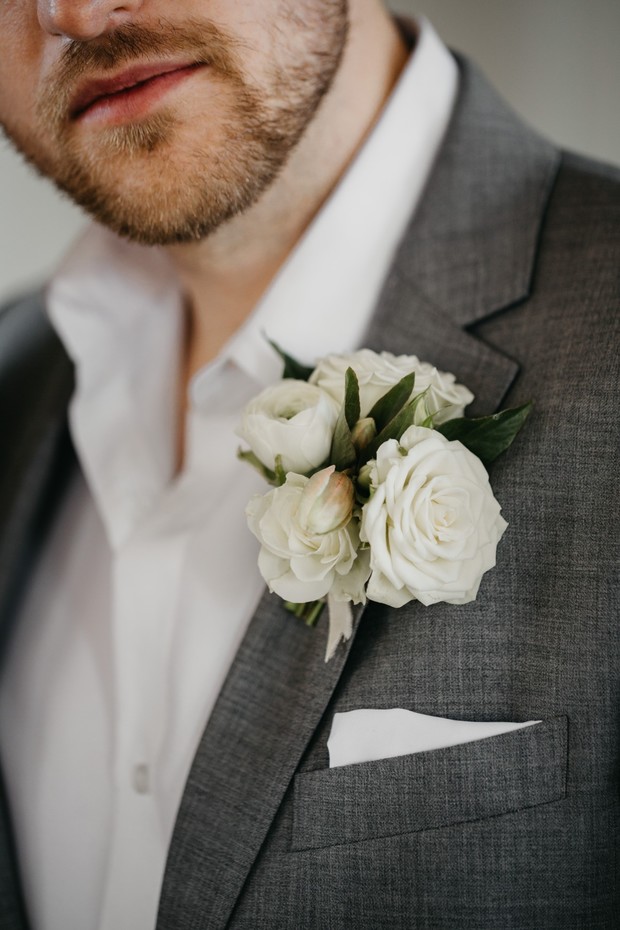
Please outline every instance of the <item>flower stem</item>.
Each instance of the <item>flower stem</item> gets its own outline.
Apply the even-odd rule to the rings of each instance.
[[[307,626],[314,626],[318,619],[322,611],[325,604],[325,599],[306,603],[284,602],[285,609],[292,613],[298,618],[303,620]]]

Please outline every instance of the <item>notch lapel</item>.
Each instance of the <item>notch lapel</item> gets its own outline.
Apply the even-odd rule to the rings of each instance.
[[[326,624],[322,617],[317,629],[310,629],[284,609],[278,597],[265,593],[253,618],[217,702],[198,749],[182,801],[170,849],[160,905],[158,930],[172,930],[182,925],[195,929],[216,930],[224,927],[306,747],[323,714],[339,678],[353,639],[339,647],[332,661],[324,663]],[[362,611],[357,607],[354,619],[354,633]]]
[[[370,347],[415,355],[453,373],[478,395],[470,413],[491,413],[501,402],[518,373],[519,364],[466,330],[490,315],[527,298],[542,215],[558,167],[557,151],[524,128],[473,70],[463,62],[460,95],[441,154],[424,197],[396,257],[364,342]],[[176,823],[163,884],[157,930],[224,928],[304,751],[327,706],[348,655],[351,641],[326,665],[323,660],[325,641],[322,630],[309,630],[285,612],[276,599],[265,595],[250,625],[197,750]],[[358,607],[354,634],[363,613]]]
[[[456,375],[457,381],[466,385],[476,397],[466,412],[471,416],[486,415],[495,411],[518,374],[519,366],[513,359],[487,345],[455,323],[448,314],[430,300],[395,268],[386,285],[380,307],[367,333],[365,345],[377,351],[386,350],[399,354],[410,354]]]
[[[524,126],[470,63],[460,59],[460,80],[458,98],[443,146],[423,197],[400,246],[364,343],[372,348],[416,355],[456,375],[477,397],[468,410],[469,415],[489,414],[497,409],[520,370],[517,362],[474,335],[476,324],[527,299],[533,282],[537,246],[546,205],[559,167],[559,151]]]

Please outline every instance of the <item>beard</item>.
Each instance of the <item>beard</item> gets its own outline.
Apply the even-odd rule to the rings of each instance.
[[[89,42],[72,42],[65,50],[36,105],[36,124],[27,130],[4,126],[5,133],[31,164],[96,219],[120,235],[149,246],[198,241],[251,206],[274,181],[313,118],[338,69],[348,34],[347,0],[290,0],[285,29],[280,18],[277,36],[294,36],[294,52],[271,65],[260,83],[253,83],[241,65],[243,49],[234,38],[212,23],[198,20],[186,21],[182,27],[160,21],[156,30],[130,24]],[[189,93],[179,107],[164,105],[145,118],[124,124],[98,127],[95,132],[84,132],[70,108],[77,86],[92,77],[149,60],[171,59],[180,55],[198,65]]]

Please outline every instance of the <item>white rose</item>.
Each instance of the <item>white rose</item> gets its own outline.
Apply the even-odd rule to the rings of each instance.
[[[252,451],[267,468],[274,470],[276,454],[281,456],[284,470],[302,474],[321,466],[328,458],[335,426],[339,411],[338,404],[329,394],[316,386],[295,379],[285,379],[265,389],[244,408],[237,434],[246,441]]]
[[[436,431],[412,426],[402,436],[400,442],[389,440],[379,448],[371,477],[372,494],[362,513],[361,538],[370,544],[372,572],[367,589],[368,599],[398,607],[416,598],[426,605],[440,602],[463,604],[475,599],[482,575],[495,565],[496,547],[507,525],[491,490],[486,471],[479,459],[459,442],[449,441]]]
[[[245,508],[250,529],[260,542],[259,568],[270,589],[284,599],[296,603],[304,603],[320,599],[328,593],[338,580],[335,592],[358,602],[364,599],[364,585],[369,573],[368,566],[363,578],[356,564],[359,541],[359,523],[353,516],[354,490],[350,479],[330,466],[309,478],[296,474],[288,474],[285,484],[263,495],[256,495]],[[346,576],[349,583],[342,583]]]
[[[360,389],[361,417],[365,417],[379,398],[386,394],[390,388],[408,374],[415,370],[416,377],[413,395],[429,389],[423,401],[416,410],[416,424],[422,423],[429,414],[434,414],[434,422],[438,424],[448,419],[463,416],[465,407],[474,399],[474,395],[464,386],[456,383],[454,374],[439,371],[428,363],[422,362],[415,356],[396,356],[388,352],[376,353],[366,348],[348,355],[330,355],[321,360],[309,380],[329,393],[342,405],[344,394],[344,376],[348,367],[352,367],[358,378]]]

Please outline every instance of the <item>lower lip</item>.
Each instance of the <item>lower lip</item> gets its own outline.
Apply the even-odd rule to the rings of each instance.
[[[201,65],[192,65],[177,70],[158,75],[146,81],[113,94],[99,98],[76,117],[76,122],[84,124],[95,124],[118,125],[139,119],[149,114],[154,108],[170,91],[207,66]]]

